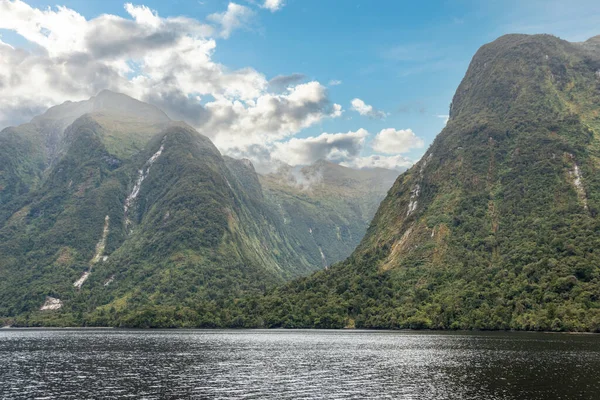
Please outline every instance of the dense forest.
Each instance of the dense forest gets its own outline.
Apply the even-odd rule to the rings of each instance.
[[[143,144],[138,136],[126,135],[129,149],[140,148],[129,157],[111,150],[109,138],[127,131],[125,122],[85,116],[67,129],[47,178],[39,172],[45,160],[33,141],[26,147],[8,130],[0,137],[18,150],[0,154],[6,160],[3,181],[5,204],[1,229],[0,312],[6,324],[25,325],[152,327],[459,329],[574,331],[600,332],[600,39],[593,38],[584,43],[570,43],[548,35],[506,35],[478,50],[452,101],[449,122],[420,161],[396,180],[355,251],[345,260],[323,269],[321,243],[357,239],[352,217],[370,214],[358,205],[372,204],[376,200],[362,198],[361,203],[338,208],[331,198],[342,197],[344,184],[327,201],[317,189],[310,196],[275,175],[259,178],[246,162],[222,158],[212,143],[188,127],[179,124],[151,134]],[[38,311],[43,299],[65,304],[53,311]],[[317,242],[319,227],[312,229],[319,219],[328,233]],[[145,183],[135,193],[135,175]],[[372,176],[356,180],[372,187]],[[84,273],[85,285],[72,285]],[[284,283],[288,279],[308,274],[316,269],[321,271]],[[345,178],[346,170],[331,174]],[[286,226],[296,232],[286,236]]]
[[[380,208],[362,243],[350,258],[330,269],[291,283],[241,305],[250,324],[267,327],[485,329],[549,330],[556,331],[600,331],[600,175],[600,54],[598,37],[575,45],[547,35],[507,35],[478,50],[452,102],[450,121],[420,162],[399,178]]]
[[[200,303],[215,308],[234,298],[263,293],[266,289],[304,275],[346,258],[360,241],[381,200],[399,173],[389,170],[358,171],[324,162],[294,172],[319,177],[310,187],[300,187],[285,173],[260,177],[250,161],[223,157],[209,139],[183,123],[173,121],[157,108],[117,93],[106,91],[87,101],[59,105],[25,125],[3,130],[0,139],[0,191],[0,317],[17,324],[82,325],[101,315],[105,324],[138,325],[137,313],[182,310],[184,317],[175,319],[199,321],[196,309]]]
[[[379,209],[363,241],[347,260],[309,276],[253,295],[227,296],[198,302],[185,308],[178,305],[144,307],[122,314],[118,308],[100,308],[73,321],[78,324],[147,327],[211,327],[433,329],[499,329],[600,332],[600,175],[600,55],[598,38],[582,43],[569,43],[548,35],[507,35],[479,49],[453,99],[450,121],[418,164],[400,176]]]

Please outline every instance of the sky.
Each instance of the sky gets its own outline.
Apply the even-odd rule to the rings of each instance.
[[[549,33],[570,41],[582,41],[600,33],[600,2],[587,0],[422,1],[372,0],[173,0],[169,1],[143,0],[133,3],[114,0],[0,0],[0,128],[26,122],[52,105],[87,99],[104,89],[117,91],[159,106],[173,119],[184,120],[213,140],[223,154],[251,159],[259,170],[267,171],[282,162],[293,165],[308,165],[321,158],[355,168],[385,167],[403,170],[419,159],[446,123],[450,101],[478,47],[508,33]]]

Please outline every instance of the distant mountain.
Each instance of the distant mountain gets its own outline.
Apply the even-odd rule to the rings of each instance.
[[[596,37],[584,43],[570,43],[548,35],[506,35],[478,50],[452,101],[449,122],[420,161],[398,179],[377,212],[361,244],[346,261],[311,276],[293,282],[248,305],[237,305],[250,326],[343,328],[517,329],[521,330],[600,331],[600,40]]]
[[[243,295],[260,292],[278,283],[325,267],[314,241],[305,242],[273,202],[279,191],[265,190],[251,163],[222,156],[210,140],[183,123],[172,121],[159,109],[120,94],[106,91],[87,101],[64,104],[53,108],[28,124],[3,130],[0,134],[0,315],[22,325],[197,326],[221,326],[228,317],[221,312]],[[352,189],[347,189],[346,198],[365,215],[373,214],[378,204],[373,193],[357,192],[356,198],[351,198]],[[341,246],[322,246],[324,252],[331,250],[331,262],[341,259],[351,252],[350,240],[340,236]],[[341,233],[350,227],[358,238],[366,229],[366,220],[359,226],[345,222],[349,217],[342,208],[338,224]],[[317,203],[303,215],[312,221],[316,233],[332,228],[309,213],[321,211]],[[360,182],[365,172],[341,168],[350,177],[355,173]],[[381,201],[387,189],[382,183],[378,194]],[[327,194],[322,194],[319,201],[328,201]],[[393,179],[383,178],[390,187]]]
[[[261,176],[260,181],[264,187],[265,195],[275,206],[275,210],[283,219],[290,233],[302,251],[307,254],[313,264],[320,264],[327,266],[344,259],[353,251],[360,242],[381,201],[398,176],[398,172],[381,168],[361,170],[350,169],[321,159],[309,167],[283,167],[276,173]]]

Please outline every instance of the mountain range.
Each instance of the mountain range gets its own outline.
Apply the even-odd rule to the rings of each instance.
[[[386,170],[355,171],[322,161],[307,167],[285,167],[273,174],[257,175],[250,162],[223,157],[208,139],[183,123],[170,121],[159,109],[107,91],[86,102],[64,104],[22,126],[2,131],[0,142],[0,315],[16,325],[90,325],[144,327],[204,327],[539,330],[600,332],[600,36],[574,44],[549,35],[514,35],[503,36],[477,51],[452,101],[448,123],[419,162],[398,177]]]
[[[388,170],[353,170],[323,161],[311,166],[265,176],[258,176],[251,162],[222,156],[209,139],[184,123],[173,121],[157,107],[105,90],[90,100],[56,106],[27,124],[5,129],[0,134],[0,316],[28,325],[44,324],[81,325],[86,315],[91,323],[139,326],[155,320],[159,326],[170,326],[174,320],[177,326],[212,326],[222,323],[205,310],[217,310],[241,296],[262,291],[274,285],[328,266],[347,257],[360,241],[378,205],[399,173]],[[309,185],[298,186],[297,178],[313,179]]]

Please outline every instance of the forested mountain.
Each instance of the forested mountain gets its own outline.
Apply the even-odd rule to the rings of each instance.
[[[261,298],[239,307],[249,326],[285,327],[489,329],[600,331],[600,37],[581,43],[570,43],[548,35],[506,35],[479,49],[454,97],[447,125],[420,161],[400,177],[382,203],[366,235],[352,256],[336,266],[286,285]]]
[[[184,124],[171,121],[156,108],[107,91],[99,96],[122,100],[117,111],[96,100],[65,104],[23,126],[4,130],[0,135],[0,315],[17,324],[73,324],[147,327],[263,327],[492,329],[600,331],[600,40],[597,36],[583,43],[570,43],[548,35],[506,35],[478,50],[452,101],[449,122],[419,162],[398,178],[375,214],[364,238],[349,258],[337,264],[359,240],[361,225],[369,220],[393,173],[386,171],[354,171],[322,161],[305,168],[286,167],[273,174],[258,176],[250,162],[222,157],[209,140]],[[313,275],[282,283],[317,269]]]
[[[209,139],[183,123],[172,121],[159,109],[117,93],[106,91],[87,101],[57,106],[25,125],[0,132],[0,317],[26,325],[37,325],[216,326],[224,323],[215,310],[221,310],[240,296],[261,292],[274,285],[325,267],[316,239],[305,243],[305,235],[295,233],[297,216],[292,208],[284,215],[272,201],[284,192],[271,188],[264,190],[261,181],[250,162],[223,157]],[[348,190],[345,199],[330,200],[341,208],[337,216],[334,207],[325,208],[330,219],[322,223],[319,202],[311,202],[312,209],[303,209],[302,219],[308,221],[315,233],[340,230],[339,244],[331,242],[320,246],[333,263],[346,257],[365,232],[370,217],[397,175],[388,170],[374,192]],[[355,173],[358,181],[371,173],[340,167],[351,181]],[[297,203],[310,202],[308,191],[300,191]],[[326,191],[321,184],[322,194],[317,201],[329,202]],[[358,224],[353,219],[358,213],[362,218]],[[285,219],[294,214],[293,225]],[[370,179],[380,181],[375,174]]]
[[[345,259],[359,244],[381,201],[399,174],[397,171],[379,168],[360,170],[350,169],[321,159],[309,167],[282,167],[276,173],[261,175],[259,180],[270,203],[274,204],[276,212],[280,215],[300,249],[311,256],[311,263],[326,266]]]

